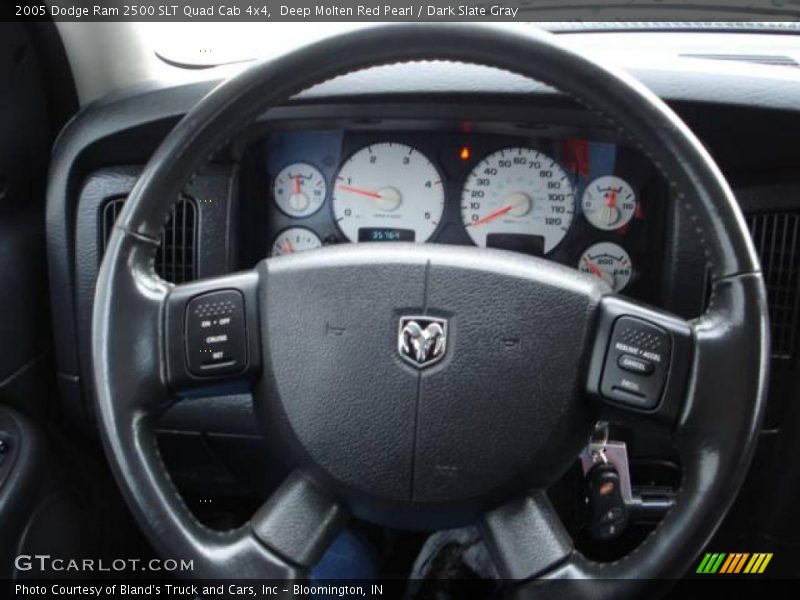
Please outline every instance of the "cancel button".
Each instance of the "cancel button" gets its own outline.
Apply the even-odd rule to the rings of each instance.
[[[619,356],[617,363],[620,368],[626,371],[643,375],[649,375],[653,373],[654,369],[654,364],[647,360],[628,354],[623,354]]]

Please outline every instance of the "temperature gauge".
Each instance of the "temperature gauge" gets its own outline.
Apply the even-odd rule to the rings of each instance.
[[[322,241],[315,233],[308,229],[300,227],[292,227],[281,232],[274,241],[271,252],[271,256],[278,256],[292,254],[322,247]]]
[[[273,194],[275,202],[282,211],[291,217],[306,217],[316,212],[323,204],[326,194],[326,185],[324,177],[318,169],[310,164],[297,162],[284,167],[275,178],[273,186]]]
[[[632,264],[629,255],[623,248],[616,244],[608,242],[601,242],[591,246],[582,254],[578,267],[580,271],[600,278],[606,282],[614,291],[619,292],[627,286],[632,276]]]
[[[625,180],[615,176],[603,176],[592,181],[583,192],[582,205],[583,212],[588,221],[596,228],[607,231],[617,229],[627,224],[634,215],[637,202],[634,190]]]

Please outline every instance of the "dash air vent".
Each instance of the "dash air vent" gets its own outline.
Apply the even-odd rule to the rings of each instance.
[[[175,204],[169,219],[161,235],[161,242],[157,251],[155,263],[156,272],[164,279],[173,283],[181,283],[195,279],[197,275],[197,209],[194,200],[183,195]],[[102,233],[103,251],[104,253],[112,230],[126,198],[119,197],[107,200],[102,209]]]
[[[800,212],[764,212],[748,214],[747,219],[753,240],[761,261],[768,296],[772,338],[772,352],[774,357],[785,359],[791,358],[796,348],[798,324],[798,315],[800,311]]]

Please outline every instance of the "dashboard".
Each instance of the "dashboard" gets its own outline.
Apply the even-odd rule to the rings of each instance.
[[[665,189],[655,169],[640,152],[619,142],[563,136],[519,135],[489,131],[474,124],[448,129],[444,123],[437,130],[366,130],[339,128],[272,131],[254,146],[250,177],[244,177],[243,202],[251,204],[253,218],[244,218],[245,226],[257,228],[249,236],[257,239],[254,259],[312,250],[329,244],[398,241],[484,246],[543,257],[601,278],[616,291],[646,299],[658,291],[658,268],[653,266],[663,234]]]
[[[690,217],[669,196],[669,189],[650,160],[600,118],[565,99],[527,88],[521,91],[491,72],[475,73],[466,67],[437,72],[434,81],[453,75],[465,80],[446,95],[407,93],[408,72],[390,69],[369,75],[389,78],[370,84],[379,94],[354,97],[307,97],[267,112],[229,142],[187,186],[162,234],[163,251],[156,258],[156,270],[171,282],[212,277],[252,267],[272,253],[279,236],[298,226],[316,245],[350,243],[363,233],[378,239],[414,235],[414,242],[469,245],[484,244],[543,257],[571,268],[589,267],[581,258],[593,245],[609,243],[625,251],[630,260],[629,272],[611,270],[612,283],[624,295],[689,318],[702,314],[708,273]],[[91,317],[95,286],[107,236],[120,207],[135,184],[145,162],[184,113],[213,88],[213,82],[136,91],[89,107],[70,123],[54,149],[48,189],[48,248],[59,382],[65,408],[77,422],[92,422],[92,399],[83,383],[90,378],[90,365],[79,360],[91,352]],[[776,211],[796,210],[796,115],[778,109],[724,104],[745,96],[732,96],[712,105],[686,101],[673,104],[721,165],[748,215],[772,219]],[[507,180],[510,169],[485,161],[501,150],[521,148],[531,171],[535,156],[543,170],[564,173],[567,183],[564,201],[553,201],[533,184],[516,189],[532,207],[522,216],[504,214],[479,226],[485,235],[476,242],[466,224],[492,214],[489,201],[510,203],[503,192],[474,208],[464,201],[464,190],[497,188]],[[428,201],[442,210],[427,233],[415,216],[407,218],[406,178],[378,178],[370,161],[351,160],[364,148],[385,145],[410,147],[421,165],[441,181],[441,196]],[[348,207],[335,201],[337,178],[344,167],[352,187],[380,195],[383,187],[396,187],[401,202],[375,225],[351,219],[356,225],[347,230],[337,219]],[[231,410],[225,420],[206,418],[202,402],[182,404],[169,415],[169,426],[176,430],[252,433],[246,395],[229,399]],[[604,195],[593,226],[582,200],[593,182],[612,176],[623,180],[634,193],[635,208],[613,211],[602,187],[593,196]],[[548,228],[534,219],[535,205],[563,208],[561,226]],[[668,98],[671,90],[701,90],[705,88],[650,79],[657,93]],[[480,166],[473,181],[486,169],[495,169],[487,185],[469,186],[470,176]],[[598,260],[611,269],[619,256],[597,257],[592,250],[587,258],[599,269]],[[282,192],[278,190],[281,171],[298,162],[319,172],[285,170]],[[778,251],[785,246],[764,237],[758,247]],[[354,193],[340,197],[357,206],[355,200],[378,200]],[[292,197],[297,176],[306,201]],[[553,175],[536,173],[546,188]],[[786,385],[774,387],[785,390],[794,377],[787,367]],[[395,78],[401,92],[384,89]],[[617,203],[624,190],[612,182]],[[415,66],[414,77],[434,66]],[[758,232],[775,230],[770,219]],[[313,195],[309,184],[325,188]],[[416,176],[421,168],[403,170]],[[290,238],[292,248],[304,241]],[[742,144],[755,151],[742,153]]]

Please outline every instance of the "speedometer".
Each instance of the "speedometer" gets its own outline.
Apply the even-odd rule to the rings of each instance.
[[[463,222],[467,232],[476,245],[500,247],[511,249],[527,248],[532,253],[541,254],[550,252],[564,237],[572,221],[575,203],[573,186],[566,173],[552,158],[534,149],[519,147],[512,147],[495,152],[478,163],[469,175],[463,188],[461,209]]]
[[[444,190],[438,171],[428,158],[416,149],[402,143],[378,143],[363,148],[351,156],[342,166],[336,178],[333,194],[333,210],[336,221],[341,230],[350,241],[390,241],[394,240],[423,242],[431,237],[441,219],[444,208]]]

